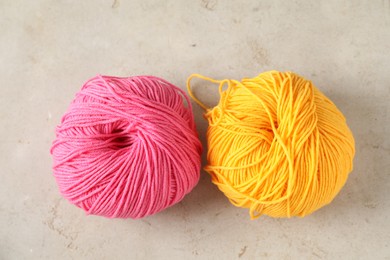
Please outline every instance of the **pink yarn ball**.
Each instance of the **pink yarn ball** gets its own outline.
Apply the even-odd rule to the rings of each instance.
[[[199,180],[201,145],[197,135],[190,100],[184,91],[164,80],[153,76],[143,76],[124,78],[104,76],[100,75],[86,82],[71,104],[56,130],[56,138],[51,149],[54,162],[53,171],[61,194],[72,203],[91,214],[114,218],[139,218],[156,213],[182,200],[184,196],[192,190]]]

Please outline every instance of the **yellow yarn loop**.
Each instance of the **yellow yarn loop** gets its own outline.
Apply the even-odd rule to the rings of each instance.
[[[261,74],[254,78],[241,80],[215,80],[196,74],[190,76],[187,81],[187,86],[190,96],[202,107],[206,110],[205,117],[210,124],[207,132],[208,150],[208,165],[204,168],[212,176],[212,181],[227,197],[234,206],[248,208],[252,219],[264,214],[275,217],[305,216],[331,202],[346,182],[348,175],[352,170],[355,150],[353,137],[344,117],[334,104],[309,81],[300,76],[290,72],[269,71]],[[217,106],[209,108],[195,97],[191,89],[191,81],[194,77],[219,84],[220,100]],[[227,84],[227,90],[222,90]]]

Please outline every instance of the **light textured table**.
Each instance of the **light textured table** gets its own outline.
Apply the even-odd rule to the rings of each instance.
[[[386,0],[362,1],[231,1],[214,0],[192,1],[47,1],[22,1],[0,0],[0,121],[1,125],[0,156],[1,173],[0,186],[0,259],[268,259],[390,259],[390,222],[390,180],[390,137],[390,2]],[[140,220],[120,220],[89,216],[60,197],[51,170],[50,146],[54,136],[54,129],[75,93],[87,79],[98,74],[125,76],[147,74],[163,77],[184,89],[187,75],[196,72],[217,78],[236,78],[250,77],[271,69],[294,71],[310,79],[334,101],[347,118],[356,138],[355,168],[344,188],[332,204],[305,218],[273,219],[266,217],[251,221],[246,210],[233,207],[211,182],[208,175],[202,171],[199,185],[180,203],[159,214]],[[196,88],[197,95],[210,105],[216,104],[218,98],[215,85]],[[195,107],[198,130],[204,144],[207,125],[202,116],[202,109]]]

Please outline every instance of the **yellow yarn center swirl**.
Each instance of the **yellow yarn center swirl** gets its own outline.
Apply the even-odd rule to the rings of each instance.
[[[346,123],[346,119],[336,106],[309,81],[300,76],[290,72],[269,71],[261,74],[254,78],[246,78],[241,81],[233,80],[216,80],[195,74],[188,77],[187,88],[192,98],[206,110],[205,117],[210,124],[207,132],[208,152],[208,165],[204,168],[211,176],[213,182],[235,206],[248,208],[252,219],[264,214],[275,217],[305,216],[331,202],[346,182],[348,175],[352,170],[355,150],[353,136]],[[220,101],[218,105],[209,109],[192,94],[190,82],[194,77],[219,84]],[[227,84],[227,90],[222,90]]]

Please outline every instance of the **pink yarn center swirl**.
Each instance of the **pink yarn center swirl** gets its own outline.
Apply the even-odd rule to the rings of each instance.
[[[190,100],[184,91],[164,80],[153,76],[141,76],[125,78],[104,76],[100,75],[86,82],[71,104],[56,130],[56,137],[51,150],[54,162],[53,169],[61,194],[72,203],[91,214],[115,218],[139,218],[156,213],[182,200],[184,196],[192,190],[199,180],[201,145],[196,130]]]

